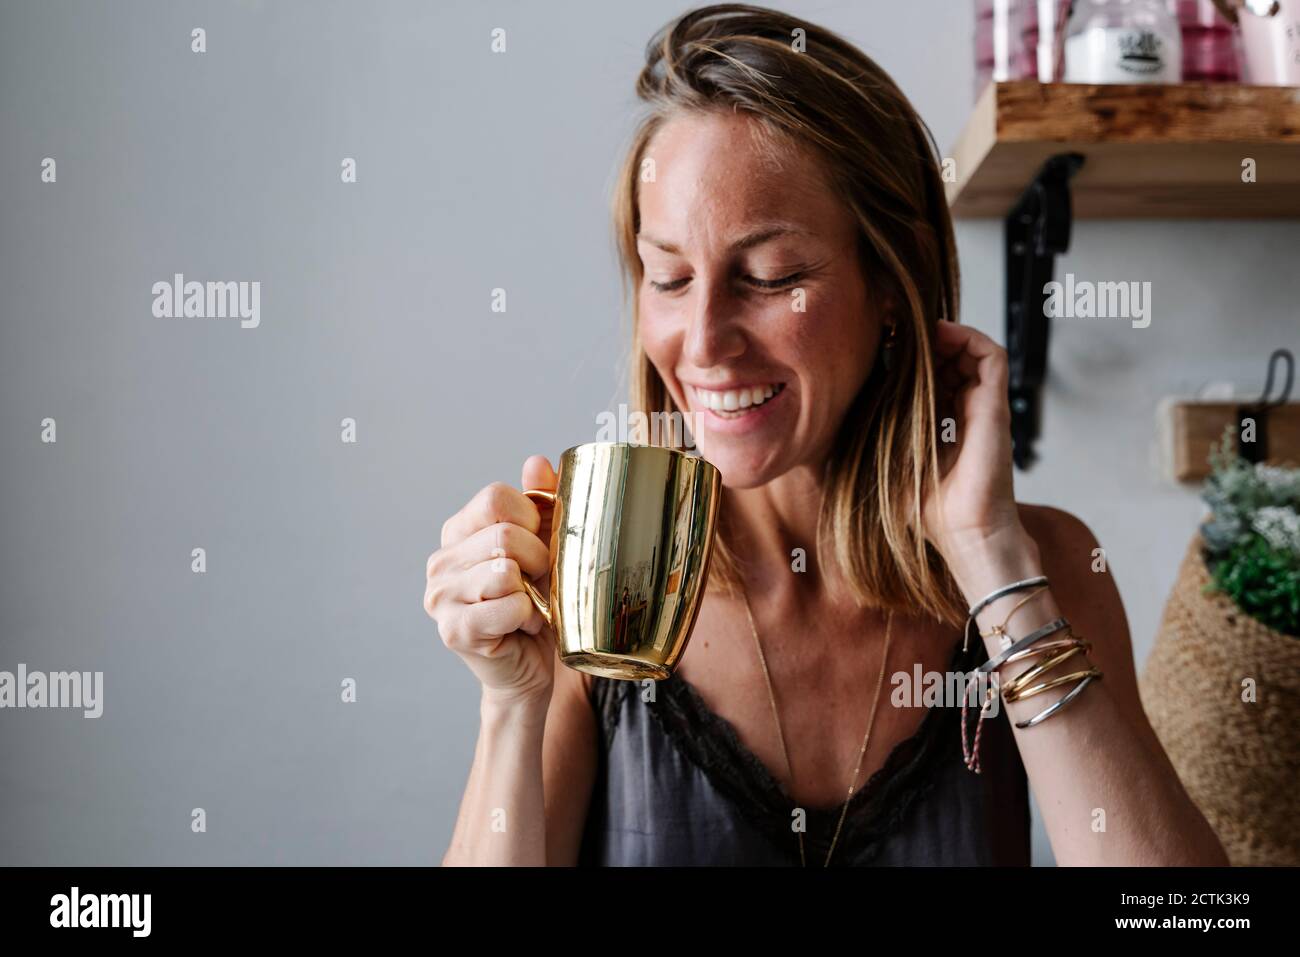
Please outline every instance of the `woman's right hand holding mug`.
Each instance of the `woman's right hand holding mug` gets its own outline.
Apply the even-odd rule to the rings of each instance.
[[[556,656],[554,634],[524,588],[524,577],[534,581],[543,595],[547,590],[551,509],[543,511],[519,490],[499,481],[485,487],[443,525],[440,548],[428,558],[424,608],[435,621],[444,644],[463,659],[480,682],[486,699],[498,704],[547,708],[551,694]],[[523,466],[522,485],[528,489],[556,490],[557,476],[545,456],[531,456]]]

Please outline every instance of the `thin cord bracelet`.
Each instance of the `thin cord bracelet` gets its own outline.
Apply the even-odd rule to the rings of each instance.
[[[1036,642],[1063,629],[1069,629],[1069,621],[1059,616],[1010,645],[970,674],[963,689],[960,726],[963,757],[966,767],[975,773],[981,773],[978,756],[983,722],[994,697],[998,692],[996,685],[991,683],[980,709],[972,742],[968,743],[967,715],[969,710],[970,688],[970,677],[977,674],[988,675],[1007,662],[1009,658]],[[1037,583],[1031,582],[1027,587]]]
[[[1033,643],[1058,631],[1070,628],[1066,618],[1060,617],[1051,621],[1010,645],[996,657],[986,662],[968,676],[963,690],[960,726],[963,757],[966,767],[974,773],[981,773],[978,756],[983,723],[992,702],[998,691],[996,684],[991,682],[980,709],[972,742],[968,743],[967,718],[969,707],[971,675],[982,674],[988,675],[1003,664],[1013,655],[1025,649]]]

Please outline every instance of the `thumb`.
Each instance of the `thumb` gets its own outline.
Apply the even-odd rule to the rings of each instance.
[[[555,491],[558,484],[558,476],[545,456],[539,455],[533,455],[525,461],[522,471],[522,489],[540,489],[550,491]]]

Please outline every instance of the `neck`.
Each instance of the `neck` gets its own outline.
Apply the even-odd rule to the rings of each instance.
[[[818,552],[817,527],[824,490],[821,468],[813,466],[800,466],[761,486],[749,489],[730,490],[724,499],[724,515],[732,547],[744,564],[745,584],[752,601],[757,593],[791,597],[800,602],[821,600],[829,597],[830,577],[823,574]],[[803,561],[796,565],[797,549],[802,550]]]

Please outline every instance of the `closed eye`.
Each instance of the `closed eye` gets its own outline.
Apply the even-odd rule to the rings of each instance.
[[[795,283],[806,275],[802,270],[771,281],[752,276],[741,277],[743,282],[756,289],[767,290],[775,290],[787,288]],[[649,284],[654,291],[664,293],[673,292],[683,288],[692,278],[688,276],[675,280],[664,282],[649,280]]]
[[[649,282],[650,287],[658,292],[671,292],[679,289],[685,286],[689,281],[691,277],[683,277],[683,278],[663,283],[651,280]]]
[[[793,284],[803,277],[804,273],[800,271],[778,279],[772,280],[765,280],[750,276],[744,277],[744,281],[748,284],[759,289],[781,289],[789,286]]]

